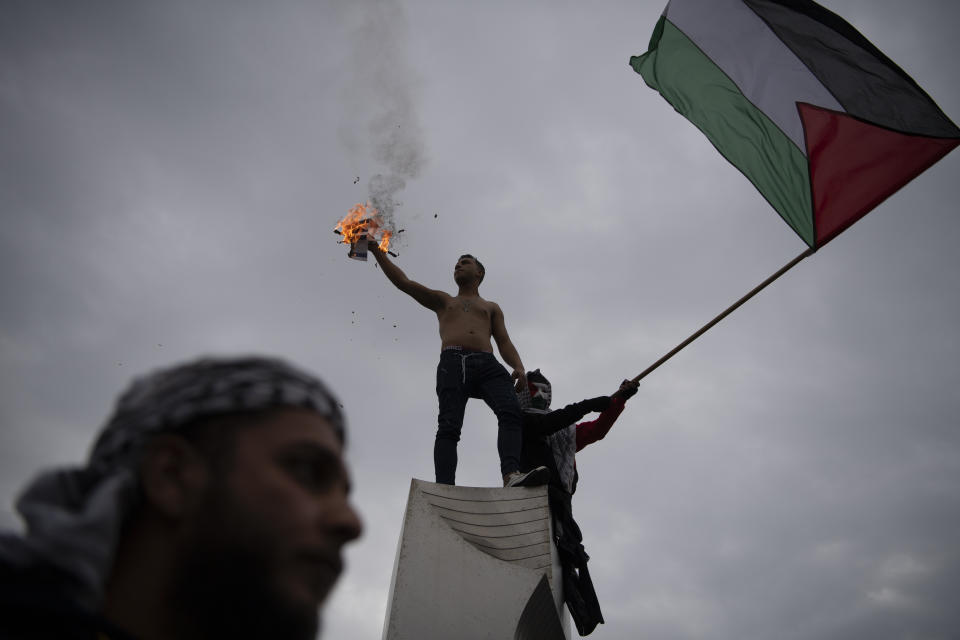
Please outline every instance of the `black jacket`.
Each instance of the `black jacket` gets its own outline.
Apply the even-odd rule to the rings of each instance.
[[[601,396],[568,405],[560,409],[546,413],[540,413],[528,410],[523,411],[523,441],[521,459],[521,471],[527,471],[539,466],[546,466],[550,471],[551,475],[550,486],[565,491],[559,482],[559,475],[556,462],[547,437],[578,422],[588,413],[603,411],[609,407],[611,400],[609,396]],[[576,475],[572,490],[576,490]]]
[[[121,631],[98,615],[82,610],[72,603],[67,595],[70,578],[57,568],[50,566],[15,567],[0,562],[0,640],[136,640],[131,636]]]

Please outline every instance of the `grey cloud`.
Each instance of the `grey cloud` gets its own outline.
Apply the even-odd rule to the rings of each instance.
[[[551,372],[558,404],[613,391],[804,248],[740,174],[626,66],[630,55],[642,52],[664,3],[565,4],[325,3],[13,2],[0,25],[0,359],[0,523],[13,524],[12,499],[34,469],[81,458],[116,394],[134,374],[201,353],[257,351],[280,354],[322,374],[342,397],[352,427],[349,457],[368,534],[348,555],[350,569],[324,617],[329,637],[378,637],[409,476],[431,479],[437,344],[435,316],[393,288],[372,264],[348,260],[329,229],[351,204],[381,192],[394,202],[395,222],[406,230],[399,266],[427,286],[451,290],[453,260],[465,250],[480,256],[489,270],[482,293],[500,303],[525,364]],[[949,638],[960,625],[953,605],[958,587],[958,365],[957,154],[952,154],[646,379],[608,438],[577,455],[582,480],[574,503],[608,623],[595,632],[609,638]],[[960,94],[952,84],[956,9],[951,4],[839,1],[829,3],[920,81],[948,114],[960,115]],[[485,405],[470,403],[460,449],[460,480],[475,485],[497,483],[496,429]]]

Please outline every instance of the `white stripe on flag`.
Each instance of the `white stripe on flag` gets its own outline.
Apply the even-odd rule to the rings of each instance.
[[[749,101],[762,111],[806,154],[802,125],[795,104],[800,101],[839,111],[845,110],[812,73],[754,12],[740,0],[671,0],[665,12],[668,20],[688,37],[716,64],[726,73]]]

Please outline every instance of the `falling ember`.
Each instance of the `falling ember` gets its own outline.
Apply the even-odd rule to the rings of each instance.
[[[359,203],[352,207],[346,216],[337,222],[333,232],[343,237],[340,243],[351,244],[350,257],[366,260],[366,247],[365,243],[369,240],[377,241],[379,247],[382,251],[389,252],[390,242],[394,234],[391,230],[387,228],[378,211],[369,204]],[[362,246],[356,247],[359,242]]]

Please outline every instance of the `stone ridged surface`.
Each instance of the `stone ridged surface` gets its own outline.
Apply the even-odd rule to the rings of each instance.
[[[436,512],[449,526],[477,549],[494,557],[535,570],[544,569],[552,580],[551,563],[549,512],[547,495],[534,489],[537,495],[517,497],[513,489],[504,490],[464,487],[454,487],[456,496],[452,496],[442,487],[432,490],[423,490],[423,495]]]

